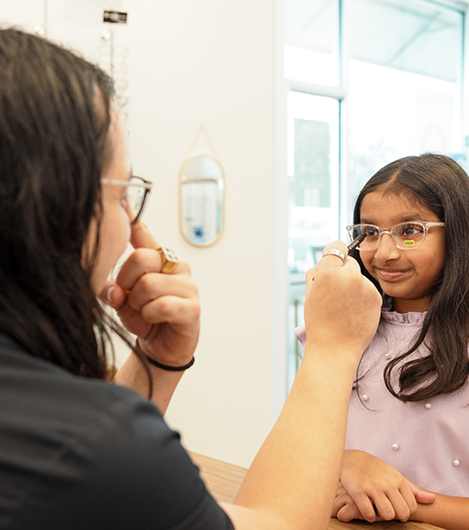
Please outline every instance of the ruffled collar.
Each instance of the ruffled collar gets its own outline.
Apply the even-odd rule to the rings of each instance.
[[[392,297],[387,297],[384,301],[382,309],[382,318],[388,322],[403,324],[422,324],[427,312],[418,312],[398,313],[392,309]]]

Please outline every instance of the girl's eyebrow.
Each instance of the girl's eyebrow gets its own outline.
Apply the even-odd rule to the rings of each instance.
[[[427,221],[427,219],[420,213],[415,213],[412,215],[407,215],[403,217],[401,222],[414,221],[418,221],[422,222],[423,221]]]
[[[393,226],[400,223],[405,222],[409,222],[413,221],[424,222],[428,220],[420,213],[413,213],[411,214],[407,214],[402,217],[398,218],[394,218]],[[377,223],[371,220],[365,218],[361,218],[360,223],[363,224],[371,224],[376,226],[380,226]]]

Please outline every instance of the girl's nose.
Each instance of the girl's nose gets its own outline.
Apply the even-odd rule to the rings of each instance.
[[[378,259],[383,263],[392,260],[397,260],[400,256],[400,250],[396,246],[390,235],[386,233],[384,233],[379,244],[378,248],[376,249],[375,256]]]

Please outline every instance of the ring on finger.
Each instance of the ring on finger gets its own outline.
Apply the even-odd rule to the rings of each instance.
[[[335,256],[339,258],[340,258],[344,263],[346,258],[344,254],[344,253],[337,249],[327,249],[322,252],[322,257],[329,255]]]
[[[161,273],[167,274],[171,274],[174,270],[179,262],[179,259],[177,255],[174,250],[168,247],[161,247],[156,249],[160,253],[162,260],[162,266]]]

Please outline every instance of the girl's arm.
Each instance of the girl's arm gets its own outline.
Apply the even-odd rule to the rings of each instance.
[[[469,523],[469,498],[454,497],[436,494],[436,500],[431,504],[427,505],[423,504],[418,504],[416,511],[411,515],[411,520],[416,521],[429,523],[450,530],[467,530]]]

